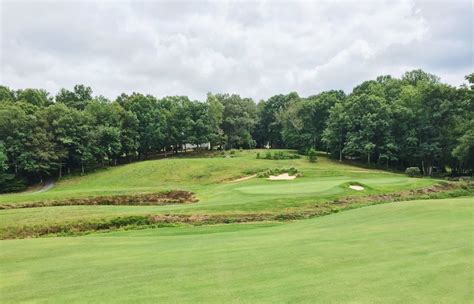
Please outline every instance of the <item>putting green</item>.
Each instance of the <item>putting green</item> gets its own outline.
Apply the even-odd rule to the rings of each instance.
[[[0,241],[0,301],[4,303],[28,302],[69,303],[139,303],[174,302],[188,303],[205,302],[247,302],[270,303],[280,302],[361,303],[470,303],[474,296],[472,283],[474,279],[473,265],[474,201],[472,197],[452,199],[403,202],[362,208],[318,218],[291,223],[248,225],[232,225],[152,229],[89,235],[84,237],[49,238]]]

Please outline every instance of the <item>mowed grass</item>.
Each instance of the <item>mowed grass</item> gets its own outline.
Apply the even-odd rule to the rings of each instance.
[[[0,241],[0,302],[79,303],[155,303],[159,302],[206,303],[280,303],[284,302],[331,303],[472,303],[474,275],[473,235],[474,231],[474,203],[472,197],[451,199],[401,202],[356,209],[323,217],[289,223],[228,225],[153,229],[96,234],[85,236]]]
[[[121,216],[167,213],[207,214],[218,213],[248,213],[265,212],[269,213],[298,208],[344,196],[363,195],[391,192],[428,186],[437,181],[429,179],[416,179],[380,170],[370,170],[339,163],[321,155],[316,163],[311,163],[305,158],[290,160],[268,160],[255,158],[258,151],[263,156],[264,151],[253,150],[238,152],[232,158],[216,157],[173,158],[140,162],[103,170],[80,177],[69,178],[58,182],[54,188],[42,193],[28,193],[0,195],[0,204],[64,198],[153,192],[180,189],[194,192],[199,200],[197,204],[160,206],[75,206],[0,210],[0,231],[4,227],[38,225],[110,218]],[[239,182],[228,182],[234,179],[270,168],[287,168],[296,167],[304,176],[292,181],[271,181],[261,178],[255,178]],[[356,182],[364,185],[366,190],[359,192],[349,189],[347,183]]]

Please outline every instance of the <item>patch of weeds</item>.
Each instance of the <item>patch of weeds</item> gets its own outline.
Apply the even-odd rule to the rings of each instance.
[[[195,203],[197,200],[192,192],[176,190],[157,193],[142,194],[126,195],[104,196],[80,198],[76,198],[57,200],[53,200],[7,204],[0,204],[0,209],[36,208],[39,207],[65,206],[80,205],[163,205],[174,204]]]
[[[257,173],[257,177],[262,178],[267,178],[270,176],[274,176],[286,173],[291,176],[302,176],[302,174],[296,168],[292,167],[288,168],[280,168],[268,169],[264,171]]]

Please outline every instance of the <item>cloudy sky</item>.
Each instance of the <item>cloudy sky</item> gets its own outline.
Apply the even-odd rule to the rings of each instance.
[[[222,92],[235,93],[260,100],[275,94],[297,91],[302,97],[330,89],[343,89],[349,92],[354,85],[382,74],[400,75],[407,70],[419,68],[438,75],[444,82],[460,86],[465,75],[474,71],[473,56],[473,21],[474,9],[472,0],[422,1],[265,1],[257,2],[151,1],[114,3],[110,1],[1,1],[0,83],[15,89],[30,87],[44,88],[54,94],[62,87],[70,88],[79,83],[91,86],[95,93],[112,98],[123,92],[130,93],[134,91],[156,95],[186,95],[196,99],[204,99],[207,92]]]

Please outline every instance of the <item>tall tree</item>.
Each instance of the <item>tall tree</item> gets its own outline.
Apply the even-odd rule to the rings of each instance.
[[[219,94],[215,95],[224,106],[222,125],[222,129],[227,138],[227,148],[236,148],[243,147],[250,148],[255,146],[255,141],[251,135],[255,126],[256,120],[256,106],[253,100],[249,98],[242,98],[238,95]]]
[[[81,84],[82,85],[76,85],[72,91],[62,88],[55,98],[56,102],[62,103],[69,107],[71,107],[80,110],[84,110],[89,101],[93,99],[92,95],[92,91],[91,87],[86,86]]]
[[[209,140],[211,147],[211,149],[216,146],[222,147],[226,144],[227,138],[222,130],[221,126],[223,119],[224,106],[215,95],[209,93],[207,96],[207,107],[209,123],[210,132],[209,136]]]
[[[299,96],[295,91],[286,95],[276,95],[271,97],[266,101],[261,101],[261,105],[259,105],[259,121],[256,128],[259,130],[258,146],[263,146],[267,144],[274,148],[284,147],[284,142],[282,137],[283,127],[282,121],[278,118],[290,104],[294,103],[299,100]]]

